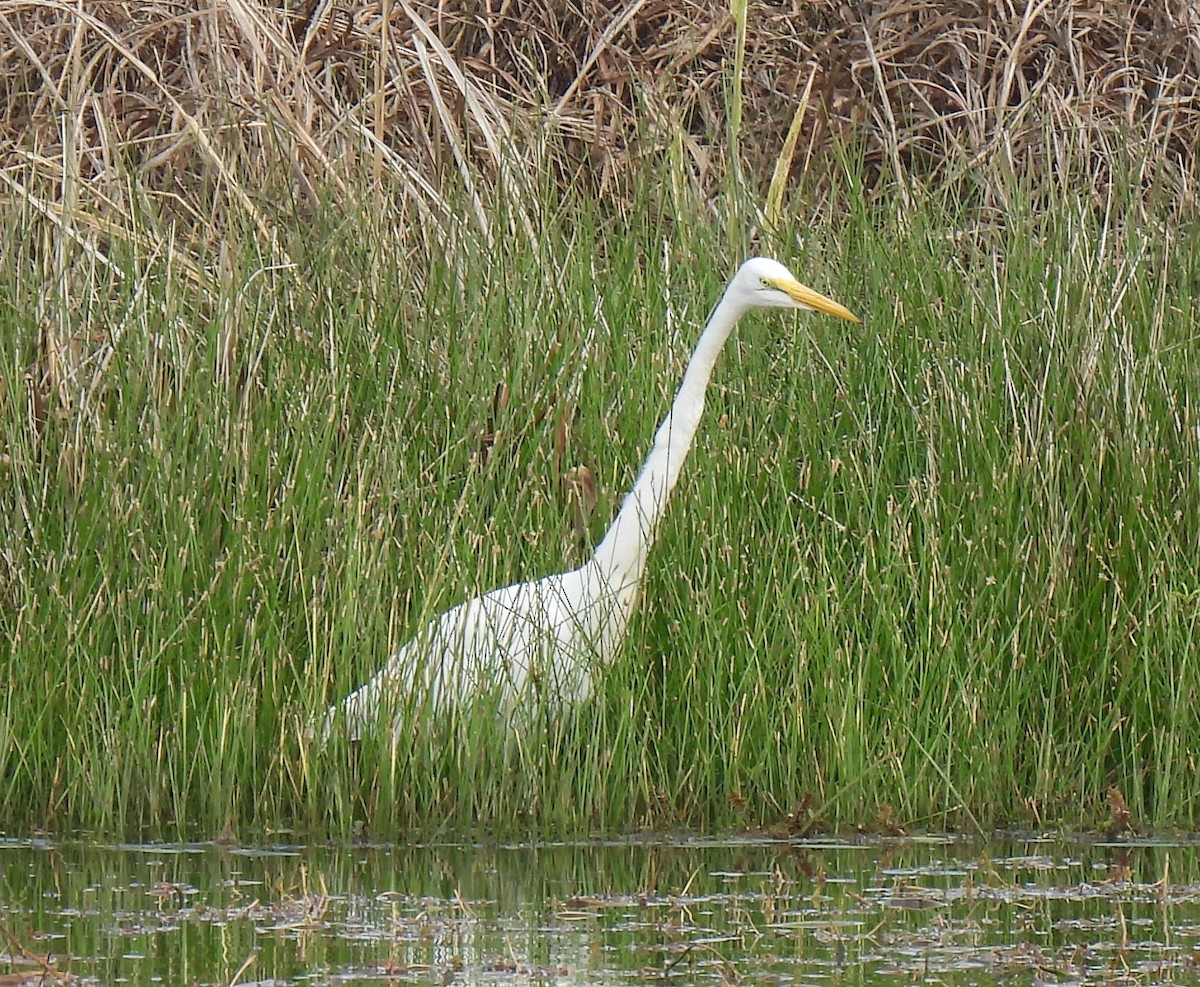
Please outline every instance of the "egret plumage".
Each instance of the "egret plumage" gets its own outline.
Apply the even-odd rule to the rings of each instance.
[[[595,677],[616,654],[638,601],[649,552],[701,420],[707,389],[717,358],[739,319],[751,309],[779,308],[818,311],[853,323],[859,321],[848,309],[800,283],[779,262],[762,257],[747,260],[732,278],[696,344],[673,404],[656,432],[651,451],[608,531],[586,563],[569,571],[497,589],[457,605],[439,615],[397,651],[371,680],[327,711],[325,725],[326,734],[342,719],[350,739],[391,722],[393,730],[403,729],[405,711],[422,710],[442,716],[480,701],[505,716],[547,704],[566,708],[589,697]]]

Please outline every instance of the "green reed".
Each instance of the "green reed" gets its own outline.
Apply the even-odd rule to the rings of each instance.
[[[204,293],[168,250],[115,252],[112,271],[78,256],[61,292],[44,292],[51,271],[0,260],[1,587],[0,825],[215,832],[225,825],[347,832],[626,830],[644,826],[786,826],[871,825],[1099,824],[1112,786],[1142,819],[1193,823],[1200,734],[1195,636],[1200,599],[1194,306],[1200,249],[1195,230],[1126,203],[1097,204],[1067,191],[996,214],[930,193],[908,210],[869,201],[848,181],[810,223],[803,194],[790,203],[794,225],[758,247],[861,315],[861,327],[779,313],[754,316],[738,330],[712,384],[705,422],[654,552],[640,615],[594,700],[563,721],[541,721],[517,738],[487,712],[453,723],[419,722],[407,736],[315,747],[304,736],[314,715],[366,680],[422,622],[467,595],[579,564],[588,546],[576,543],[562,474],[579,463],[595,471],[602,494],[585,542],[598,541],[646,452],[702,323],[736,263],[705,219],[672,218],[651,187],[619,220],[582,198],[547,204],[535,232],[491,246],[476,233],[447,236],[376,213],[297,220],[286,264],[260,258],[251,232],[231,242],[222,280]],[[64,382],[44,426],[32,424],[23,372],[37,355],[38,310],[62,337],[110,340],[112,352]]]

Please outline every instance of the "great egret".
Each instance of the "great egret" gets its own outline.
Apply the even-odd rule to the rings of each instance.
[[[536,709],[539,703],[568,706],[589,696],[594,675],[617,651],[637,601],[649,551],[702,417],[706,389],[719,353],[740,317],[753,308],[813,309],[854,323],[859,321],[848,309],[798,282],[781,263],[762,257],[747,260],[734,275],[699,339],[674,402],[657,431],[649,456],[605,537],[585,564],[574,570],[494,590],[448,609],[407,642],[369,682],[328,710],[323,731],[327,736],[341,715],[351,740],[390,720],[394,731],[402,730],[406,715],[418,711],[443,717],[478,702],[505,716]]]

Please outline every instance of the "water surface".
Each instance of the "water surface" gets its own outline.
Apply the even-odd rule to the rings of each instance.
[[[94,984],[698,984],[1151,984],[1200,982],[1200,885],[1196,841],[1085,842],[1040,838],[994,841],[931,837],[922,839],[768,840],[635,839],[551,845],[287,846],[217,848],[208,844],[128,845],[0,839],[0,986],[56,981],[44,965]]]

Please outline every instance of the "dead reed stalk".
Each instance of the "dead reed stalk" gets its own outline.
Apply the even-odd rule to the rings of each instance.
[[[403,200],[417,227],[461,229],[463,195],[472,236],[531,235],[544,174],[618,195],[644,160],[672,149],[700,194],[718,192],[728,164],[724,113],[736,31],[727,7],[709,0],[601,0],[431,3],[426,0],[312,0],[282,5],[243,0],[192,7],[166,2],[7,0],[0,12],[0,197],[23,214],[24,247],[57,273],[46,284],[61,297],[78,273],[63,258],[79,257],[90,278],[122,275],[109,258],[117,242],[154,256],[170,232],[173,261],[201,285],[214,279],[231,224],[249,224],[269,261],[286,265],[287,222],[322,199],[368,188]],[[1053,4],[1046,0],[838,0],[828,3],[751,0],[740,89],[740,173],[763,190],[770,179],[772,212],[796,170],[822,175],[832,148],[854,141],[880,187],[906,196],[910,182],[957,181],[966,175],[1001,203],[1010,180],[1085,182],[1102,198],[1117,181],[1157,189],[1185,208],[1196,203],[1195,150],[1200,139],[1200,13],[1192,0],[1076,0]],[[41,353],[72,352],[52,328]]]

